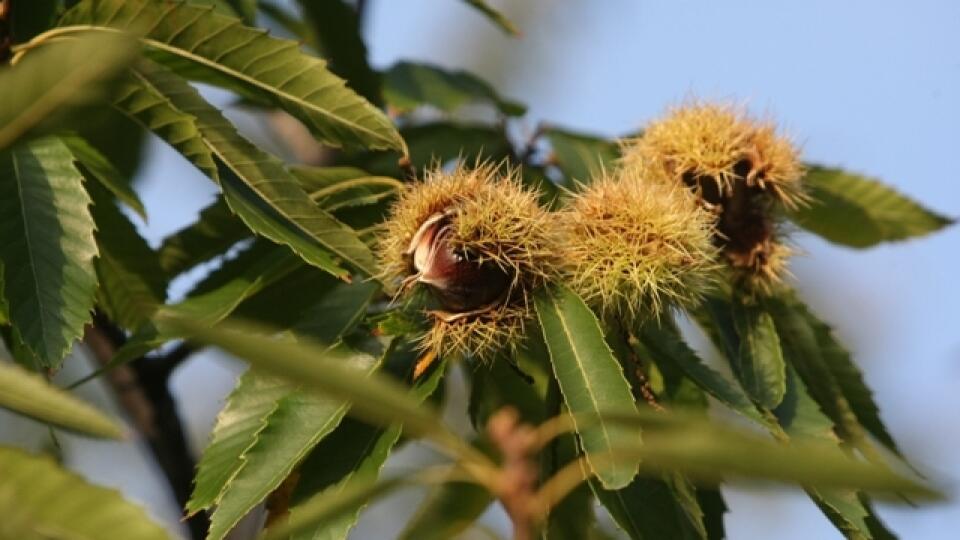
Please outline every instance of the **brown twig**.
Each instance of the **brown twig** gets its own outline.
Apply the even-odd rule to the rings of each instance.
[[[535,456],[539,449],[537,433],[533,427],[520,423],[519,413],[511,407],[506,407],[496,412],[487,423],[487,431],[492,443],[499,449],[503,461],[495,485],[494,493],[500,501],[513,524],[514,530],[514,540],[533,540],[537,523],[534,511],[537,507],[535,501],[538,478],[538,469]]]
[[[191,346],[184,344],[174,349],[170,354],[154,358],[141,357],[129,364],[118,366],[106,372],[105,379],[113,390],[119,405],[126,412],[134,426],[147,442],[153,456],[166,477],[179,507],[184,508],[190,496],[196,462],[189,449],[176,404],[168,388],[169,376],[173,368],[189,356],[194,350]],[[101,314],[94,315],[94,322],[85,329],[84,340],[100,364],[104,365],[112,359],[117,349],[125,343],[126,335]],[[185,520],[193,539],[198,540],[205,538],[209,525],[208,517],[202,511]]]

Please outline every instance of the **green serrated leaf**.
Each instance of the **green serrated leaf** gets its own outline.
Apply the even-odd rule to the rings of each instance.
[[[298,504],[312,497],[343,492],[352,482],[373,482],[378,478],[386,461],[401,435],[402,426],[396,425],[385,428],[377,428],[352,419],[346,419],[336,431],[315,448],[300,470],[301,479],[294,494],[294,503]],[[305,528],[299,533],[293,536],[293,540],[345,540],[349,532],[356,523],[362,509],[361,505],[350,511],[342,513],[334,519],[326,520]],[[410,393],[416,399],[422,402],[435,392],[445,373],[445,366],[439,364],[428,375],[416,382]],[[412,350],[399,350],[393,355],[402,357],[400,369],[410,370],[414,364],[416,356]],[[302,507],[294,506],[291,510],[291,520],[299,520]],[[387,364],[395,364],[389,357]]]
[[[277,39],[260,30],[243,26],[240,20],[182,2],[157,3],[150,0],[84,0],[65,14],[60,23],[61,27],[81,27],[91,25],[123,29],[144,28],[148,31],[141,39],[147,47],[157,52],[160,60],[190,76],[227,87],[274,104],[301,120],[321,140],[333,146],[405,150],[405,144],[388,118],[380,111],[346,87],[343,80],[329,72],[322,61],[301,52],[296,42]]]
[[[120,438],[124,430],[114,421],[93,407],[45,381],[41,376],[29,372],[19,367],[0,361],[0,406],[31,418],[83,434],[108,438]]]
[[[55,42],[27,52],[15,66],[0,71],[0,131],[0,149],[4,149],[26,135],[37,136],[57,130],[73,122],[72,117],[105,99],[115,85],[119,75],[137,56],[136,40],[123,34],[93,35],[87,33],[65,42]]]
[[[164,529],[150,519],[143,509],[124,500],[118,492],[90,484],[79,476],[60,468],[51,458],[35,456],[13,448],[0,446],[0,515],[5,516],[0,523],[0,538],[33,539],[47,538],[121,540],[170,540],[169,536]]]
[[[289,340],[268,337],[273,333],[268,329],[247,324],[223,323],[214,327],[184,318],[171,318],[164,323],[184,336],[219,346],[226,351],[248,361],[258,370],[276,375],[299,384],[306,388],[352,402],[351,413],[365,420],[381,425],[401,422],[412,434],[435,436],[439,440],[452,443],[453,437],[431,407],[419,404],[408,395],[405,388],[377,373],[370,374],[347,363],[348,355],[304,342],[295,343]]]
[[[355,8],[340,0],[332,0],[320,2],[308,0],[298,0],[305,21],[310,24],[312,31],[310,35],[315,36],[319,51],[328,63],[330,71],[344,79],[349,87],[375,105],[382,105],[380,74],[370,67],[367,57],[367,50],[361,35],[360,21]]]
[[[460,70],[447,70],[435,65],[399,62],[384,73],[384,95],[389,106],[401,113],[409,112],[418,107],[428,105],[447,113],[452,113],[467,104],[476,103],[490,104],[507,116],[521,116],[527,111],[525,106],[502,98],[488,83],[468,72]]]
[[[692,380],[701,388],[712,396],[732,409],[748,418],[763,423],[763,418],[742,388],[735,381],[730,381],[702,361],[694,350],[689,347],[678,333],[668,328],[657,328],[651,325],[645,325],[640,331],[639,338],[655,357],[675,364]]]
[[[318,443],[335,429],[346,413],[348,405],[341,400],[324,397],[298,390],[295,385],[285,384],[286,392],[276,399],[276,406],[267,416],[262,417],[263,427],[254,431],[247,431],[252,441],[243,450],[239,463],[227,482],[221,486],[216,500],[217,507],[212,517],[209,538],[223,538],[245,514],[274,490]],[[322,322],[324,326],[315,330],[312,335],[331,343],[354,325],[372,297],[370,289],[377,289],[368,283],[333,290],[321,303],[327,315],[334,313],[333,319]],[[342,360],[369,371],[375,369],[378,363],[371,356],[361,353],[338,354]],[[211,486],[204,486],[203,490],[206,494],[215,491]],[[236,400],[251,401],[241,394],[237,394]],[[245,385],[256,392],[252,385]]]
[[[571,413],[599,415],[606,412],[629,413],[637,410],[629,384],[624,377],[622,369],[606,342],[597,319],[583,301],[569,289],[560,287],[552,291],[538,294],[535,299],[537,313],[553,366],[554,373],[563,395],[565,403]],[[601,466],[594,456],[608,452],[618,445],[639,442],[639,432],[601,422],[598,426],[576,427],[588,461],[603,486],[608,489],[619,489],[629,484],[637,472],[639,461],[624,460],[609,466]]]
[[[691,519],[679,499],[681,495],[664,479],[636,478],[627,486],[618,490],[606,490],[596,482],[590,482],[598,499],[609,512],[619,527],[632,539],[636,540],[668,538],[680,540],[705,538],[705,532],[701,523]]]
[[[0,247],[0,261],[4,266],[4,294],[9,306],[9,315],[18,335],[39,360],[42,367],[56,368],[90,319],[96,285],[93,262],[97,249],[93,234],[94,224],[88,209],[90,200],[82,184],[83,178],[73,165],[73,158],[66,146],[57,138],[44,138],[0,152],[0,227],[7,239]]]
[[[203,138],[215,155],[218,167],[220,185],[229,206],[253,231],[272,240],[289,246],[309,263],[340,277],[346,276],[329,254],[335,254],[368,275],[377,275],[375,259],[369,249],[357,236],[355,232],[315,205],[296,180],[278,159],[262,151],[241,137],[220,112],[205,101],[198,92],[180,79],[161,69],[143,64],[138,70],[156,89],[182,111],[195,117]]]
[[[839,445],[839,440],[834,431],[834,423],[822,413],[820,408],[810,395],[807,389],[791,366],[788,370],[788,390],[783,402],[776,411],[777,417],[786,432],[792,437],[821,440],[828,444]],[[806,493],[830,521],[848,538],[871,538],[865,519],[869,513],[858,499],[857,494],[852,491],[839,491],[808,488]]]
[[[62,140],[70,150],[79,166],[92,177],[106,188],[117,198],[137,213],[141,218],[146,219],[146,212],[142,202],[128,181],[100,151],[80,136],[63,136]]]
[[[160,268],[156,254],[136,230],[132,223],[120,212],[104,189],[98,187],[90,190],[94,203],[92,213],[97,229],[95,235],[99,252],[95,265],[99,282],[96,301],[110,319],[126,329],[135,330],[150,319],[165,299],[167,283]]]
[[[896,241],[926,235],[951,224],[956,221],[926,209],[917,203],[893,189],[875,180],[838,169],[812,166],[803,181],[812,199],[811,204],[789,213],[790,218],[800,226],[834,243],[859,248],[870,247],[886,241]]]
[[[785,390],[785,364],[777,329],[771,316],[757,307],[745,305],[735,301],[732,305],[732,314],[739,338],[739,349],[736,357],[732,358],[734,371],[740,380],[743,387],[755,402],[768,409],[774,409],[782,400]]]
[[[502,30],[506,33],[515,36],[519,36],[520,32],[510,20],[497,10],[492,7],[484,0],[462,0],[468,5],[482,14]]]
[[[587,184],[600,173],[613,170],[615,166],[615,161],[620,155],[619,148],[615,142],[595,136],[556,128],[548,128],[543,132],[551,146],[553,160],[568,180],[567,186],[573,188],[576,183]]]
[[[191,514],[217,504],[223,489],[243,464],[242,456],[256,441],[259,434],[266,427],[269,417],[278,409],[281,398],[290,391],[289,385],[274,378],[262,377],[248,370],[240,379],[217,418],[208,444],[199,461],[192,495],[185,508]]]
[[[776,322],[778,331],[782,336],[784,354],[797,372],[810,393],[832,422],[836,424],[841,436],[864,450],[868,450],[869,443],[863,440],[864,436],[860,416],[871,425],[870,432],[896,453],[897,448],[892,438],[885,429],[879,417],[879,410],[872,398],[872,394],[863,381],[859,371],[842,348],[833,340],[828,327],[818,320],[796,299],[788,300],[770,299],[766,304]],[[856,400],[857,406],[855,410],[847,394]],[[845,382],[841,386],[839,376]]]

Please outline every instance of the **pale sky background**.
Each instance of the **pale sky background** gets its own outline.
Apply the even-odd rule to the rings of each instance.
[[[539,121],[610,136],[633,131],[685,97],[729,99],[747,103],[755,113],[773,115],[802,145],[806,161],[843,167],[881,179],[947,216],[960,216],[960,180],[956,179],[960,120],[960,3],[950,0],[903,1],[873,0],[778,2],[714,0],[535,0],[491,3],[505,8],[525,34],[521,39],[508,38],[457,0],[372,0],[366,31],[372,64],[383,69],[398,60],[426,61],[481,74],[505,95],[530,106],[525,129],[532,130]],[[808,303],[835,327],[863,369],[889,428],[911,460],[935,478],[955,485],[960,479],[960,330],[960,290],[952,277],[960,265],[960,227],[930,237],[863,251],[840,248],[805,234],[796,239],[807,255],[793,261],[798,286]],[[840,537],[798,490],[732,489],[724,490],[731,513],[726,516],[727,536],[733,539],[827,539]],[[67,436],[63,438],[67,462],[95,481],[122,489],[175,531],[179,515],[150,461],[136,444],[93,442]],[[177,155],[153,140],[139,189],[151,217],[144,230],[153,243],[194,218],[197,210],[212,200],[213,186]],[[242,366],[212,352],[198,355],[175,374],[174,385],[196,451],[202,450],[214,417]],[[960,500],[918,509],[882,506],[879,513],[903,539],[953,539],[960,524]],[[379,505],[375,517],[364,520],[351,538],[377,540],[392,529],[415,501]],[[2,425],[18,424],[17,443],[35,447],[46,443],[45,430],[2,414]],[[389,466],[404,468],[424,458],[416,449],[406,450]],[[107,408],[113,406],[96,385],[86,387],[83,395]],[[486,517],[491,526],[506,531],[502,516],[493,511]],[[73,380],[82,362],[72,362],[63,380]],[[207,94],[222,104],[226,96],[214,92]]]

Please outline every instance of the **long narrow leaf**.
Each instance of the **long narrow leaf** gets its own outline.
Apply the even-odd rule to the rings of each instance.
[[[345,86],[344,81],[328,71],[323,62],[302,52],[297,43],[272,37],[261,30],[244,26],[240,20],[183,2],[175,1],[159,3],[152,0],[84,0],[65,14],[60,23],[61,27],[81,28],[91,25],[121,29],[148,29],[143,41],[146,46],[161,53],[161,59],[189,74],[210,82],[219,83],[273,103],[300,119],[320,140],[334,146],[404,150],[404,142],[385,115]]]
[[[121,438],[123,429],[114,421],[93,407],[64,391],[49,384],[40,376],[13,365],[0,362],[0,407],[70,430],[98,437],[113,438]]]
[[[568,409],[574,414],[587,413],[598,415],[607,412],[636,412],[636,406],[628,383],[617,360],[606,343],[596,318],[583,301],[569,289],[559,288],[552,292],[544,292],[536,297],[536,309],[553,365],[554,372]],[[607,489],[617,489],[626,486],[636,474],[640,462],[627,460],[608,466],[601,466],[591,457],[598,453],[609,452],[612,448],[639,440],[639,431],[625,431],[622,427],[601,422],[598,426],[577,427],[587,458],[600,481]]]
[[[144,510],[123,499],[117,491],[93,485],[74,473],[62,469],[49,458],[31,455],[17,449],[0,446],[0,513],[3,517],[0,527],[0,537],[14,539],[51,539],[146,540],[171,540],[166,531],[148,517]]]
[[[90,199],[82,186],[83,178],[73,164],[73,155],[58,138],[43,138],[0,152],[0,230],[4,230],[4,241],[0,243],[0,261],[4,265],[3,295],[8,302],[10,319],[23,342],[38,358],[43,367],[56,368],[74,340],[79,337],[93,307],[96,282],[93,260],[98,251],[94,239],[94,223],[89,212]]]
[[[358,239],[356,233],[316,206],[295,179],[278,159],[264,152],[241,137],[221,113],[202,98],[197,91],[181,79],[154,64],[143,62],[135,69],[141,85],[166,98],[175,109],[193,117],[203,141],[213,153],[218,171],[217,177],[229,206],[254,231],[272,240],[289,246],[308,262],[341,277],[347,276],[331,257],[331,251],[368,275],[376,275],[375,263],[369,248]]]
[[[956,221],[931,211],[893,189],[873,179],[840,170],[813,166],[803,180],[812,198],[811,205],[801,207],[790,213],[791,219],[804,228],[832,242],[856,248],[865,248],[887,241],[897,241],[930,234]]]

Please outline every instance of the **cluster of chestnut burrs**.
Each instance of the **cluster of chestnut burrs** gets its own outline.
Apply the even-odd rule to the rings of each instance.
[[[421,338],[423,348],[442,355],[453,354],[485,359],[520,342],[533,315],[533,292],[555,280],[572,288],[602,316],[616,316],[635,321],[656,317],[666,309],[693,306],[717,283],[735,283],[756,294],[765,294],[783,280],[790,251],[778,217],[781,208],[792,208],[806,201],[800,182],[804,172],[795,146],[769,123],[756,121],[735,107],[700,103],[679,107],[648,126],[641,136],[621,141],[622,156],[613,170],[602,171],[567,195],[560,211],[549,211],[538,203],[538,194],[522,186],[518,170],[489,164],[428,170],[423,181],[406,186],[395,203],[378,244],[384,282],[396,287],[397,299],[411,299],[428,290],[425,305],[432,326]]]

